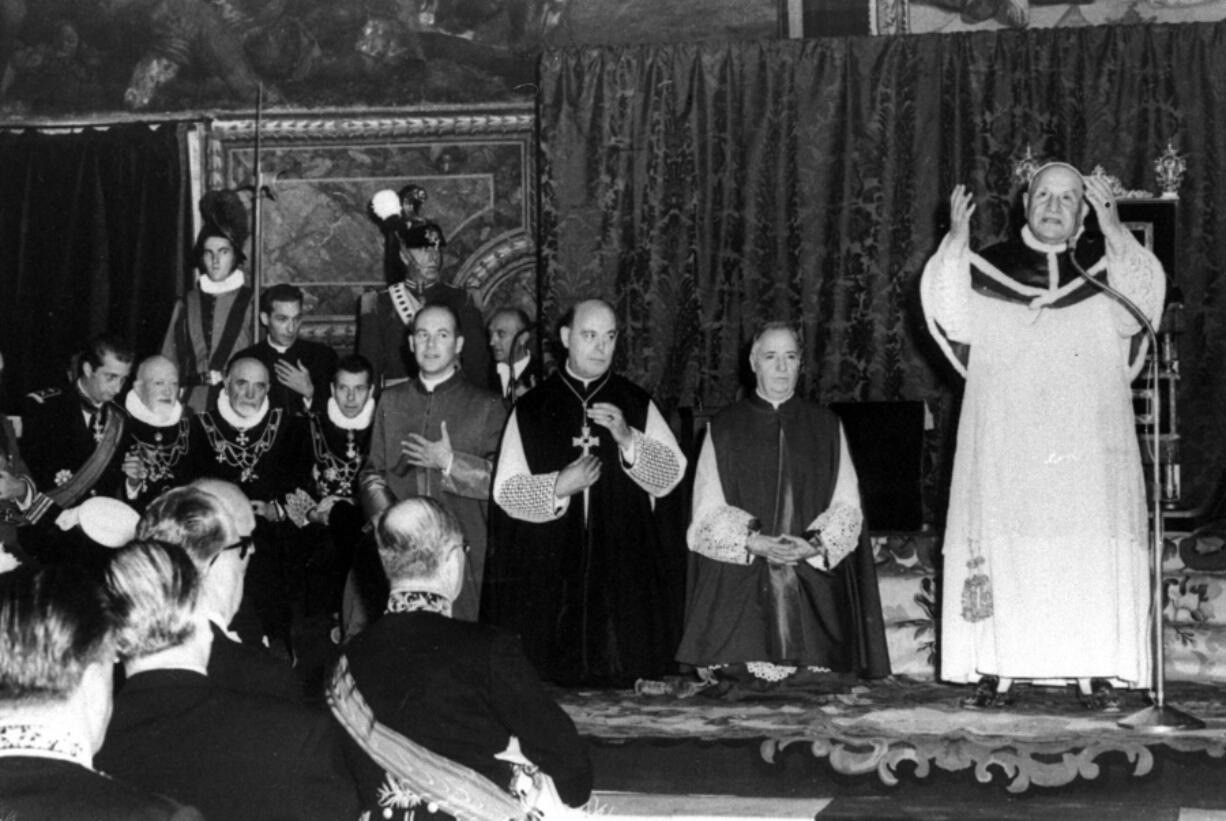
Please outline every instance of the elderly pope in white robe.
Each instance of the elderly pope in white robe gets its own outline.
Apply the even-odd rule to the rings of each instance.
[[[1013,702],[1008,689],[1013,680],[1077,680],[1082,704],[1093,711],[1119,710],[1117,687],[1147,687],[1151,668],[1147,612],[1149,604],[1146,501],[1130,384],[1144,361],[1145,339],[1141,323],[1122,303],[1078,273],[1074,257],[1088,276],[1119,290],[1156,325],[1164,303],[1165,279],[1160,263],[1120,221],[1109,180],[1100,176],[1083,177],[1072,166],[1056,162],[1038,169],[1024,198],[1027,222],[1018,237],[975,254],[968,247],[972,197],[961,185],[951,195],[951,228],[922,274],[921,296],[928,327],[965,382],[944,544],[940,679],[979,685],[964,707],[1003,707]],[[1103,236],[1082,236],[1082,220],[1093,207]]]

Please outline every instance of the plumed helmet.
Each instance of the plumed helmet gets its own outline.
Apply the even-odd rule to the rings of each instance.
[[[248,212],[236,191],[229,189],[206,192],[200,202],[200,210],[203,220],[203,224],[197,236],[192,252],[192,264],[199,269],[203,264],[203,252],[205,241],[211,237],[223,237],[229,241],[233,249],[235,268],[243,266],[246,261],[244,244],[249,234]]]
[[[222,236],[230,240],[235,250],[241,252],[250,232],[249,219],[246,207],[236,191],[232,189],[205,192],[200,202],[200,211],[204,224],[201,231],[202,238],[207,230],[209,236]]]
[[[432,221],[418,219],[401,221],[394,229],[402,247],[407,249],[420,248],[443,248],[446,244],[446,238],[440,226]]]

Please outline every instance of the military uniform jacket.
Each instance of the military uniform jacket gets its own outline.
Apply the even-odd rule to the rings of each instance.
[[[83,412],[85,400],[74,385],[61,388],[50,388],[28,394],[23,404],[23,426],[22,451],[32,479],[39,490],[46,492],[66,484],[85,465],[99,445],[95,437],[109,425],[118,425],[121,431],[118,440],[98,477],[86,491],[85,496],[101,495],[124,499],[122,464],[128,437],[128,420],[126,412],[115,403],[109,402],[98,408],[94,425],[87,424]]]

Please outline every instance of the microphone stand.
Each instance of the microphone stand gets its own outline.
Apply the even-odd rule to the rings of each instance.
[[[1151,348],[1148,377],[1151,387],[1152,426],[1151,447],[1152,478],[1151,483],[1152,507],[1151,548],[1150,557],[1152,583],[1150,612],[1153,644],[1152,672],[1153,682],[1152,696],[1153,704],[1117,722],[1120,727],[1148,732],[1161,733],[1205,728],[1205,722],[1166,704],[1164,659],[1162,558],[1164,546],[1164,526],[1161,503],[1161,450],[1160,427],[1162,402],[1159,393],[1158,366],[1159,339],[1154,325],[1136,303],[1108,283],[1092,278],[1075,259],[1075,243],[1070,243],[1069,258],[1078,275],[1116,300],[1142,325]]]

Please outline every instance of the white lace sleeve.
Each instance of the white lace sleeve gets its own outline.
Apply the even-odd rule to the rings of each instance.
[[[807,529],[818,531],[825,551],[807,562],[816,568],[824,570],[832,569],[858,546],[863,520],[857,476],[844,433],[840,423],[840,457],[835,486],[829,506],[811,522]]]
[[[553,495],[558,472],[531,474],[524,452],[516,415],[513,410],[505,428],[493,483],[493,499],[508,515],[520,520],[537,523],[548,522],[560,517],[569,507],[569,499],[559,500]]]
[[[748,512],[728,504],[723,491],[713,444],[708,430],[696,465],[692,498],[691,523],[687,531],[687,544],[692,551],[717,561],[746,565],[752,560],[746,549],[748,538],[748,527],[753,518]]]
[[[1166,279],[1160,262],[1153,253],[1140,244],[1132,234],[1128,233],[1121,253],[1108,253],[1105,258],[1109,283],[1136,304],[1155,326],[1159,323],[1164,302]],[[1124,336],[1130,336],[1140,330],[1140,325],[1132,314],[1121,305],[1114,312],[1116,328]]]
[[[858,545],[863,519],[860,507],[840,502],[835,502],[814,520],[810,528],[818,531],[825,550],[825,568],[833,568],[855,549]]]
[[[692,529],[690,543],[691,549],[695,552],[717,561],[734,564],[749,565],[754,557],[746,550],[750,526],[755,518],[746,511],[726,505],[707,510],[701,521],[696,521]]]

